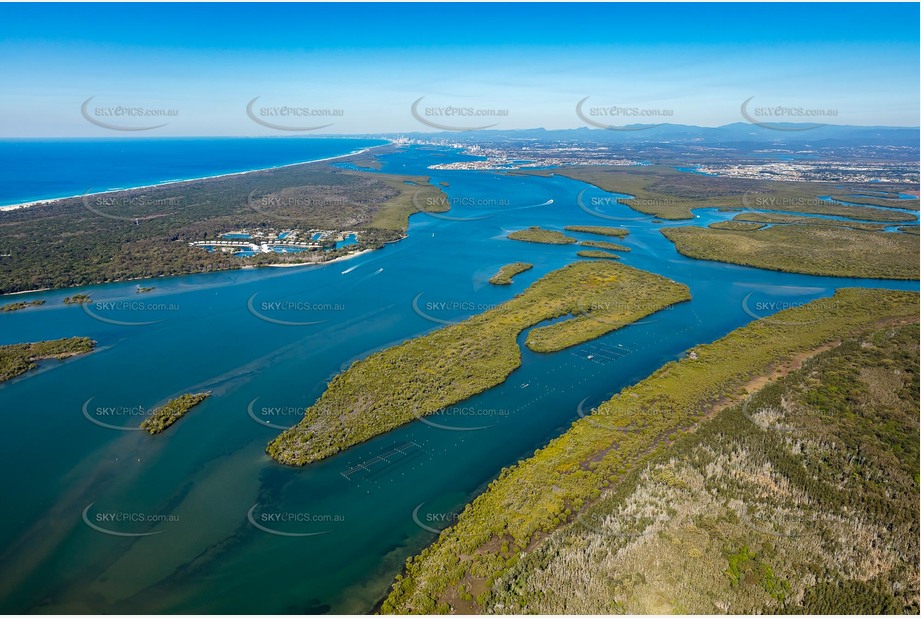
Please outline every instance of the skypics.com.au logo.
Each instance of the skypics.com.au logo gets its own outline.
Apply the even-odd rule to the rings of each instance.
[[[324,120],[339,119],[344,116],[344,110],[339,108],[316,108],[301,104],[293,105],[284,104],[276,105],[255,105],[261,97],[257,96],[247,103],[246,112],[248,118],[257,124],[277,131],[298,132],[314,131],[332,126],[336,121],[324,122]],[[318,119],[324,119],[321,124],[315,124]]]
[[[812,108],[795,105],[756,105],[752,103],[754,96],[745,100],[741,105],[740,109],[742,117],[751,124],[767,129],[779,131],[797,132],[811,130],[826,126],[826,123],[813,123],[801,124],[804,120],[809,121],[816,119],[837,118],[839,114],[838,109],[820,108]]]
[[[105,105],[91,104],[96,96],[91,96],[81,104],[81,114],[85,120],[99,127],[114,131],[129,132],[149,131],[167,126],[170,122],[161,122],[157,124],[149,124],[153,120],[161,120],[165,118],[175,118],[179,116],[179,110],[175,108],[148,107],[137,105]]]
[[[576,114],[582,121],[591,126],[608,130],[623,131],[635,131],[648,130],[662,125],[663,123],[648,124],[650,119],[669,118],[674,117],[674,110],[669,108],[655,108],[649,107],[612,105],[604,106],[599,105],[591,106],[585,105],[590,97],[586,96],[576,104]]]
[[[439,105],[435,104],[423,105],[424,96],[414,101],[410,109],[411,115],[420,122],[430,127],[445,131],[454,131],[458,132],[483,130],[498,126],[498,122],[481,124],[485,120],[497,118],[502,119],[509,117],[509,110],[505,108],[483,107],[468,105],[457,105],[453,104]]]

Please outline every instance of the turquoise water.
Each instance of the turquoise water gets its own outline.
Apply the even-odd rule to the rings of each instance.
[[[82,308],[59,303],[77,289],[23,295],[20,300],[47,299],[46,305],[0,316],[0,344],[85,334],[99,342],[98,351],[83,358],[43,364],[40,371],[0,386],[0,405],[8,425],[0,435],[5,503],[0,530],[0,608],[6,612],[176,612],[273,613],[368,612],[386,591],[406,558],[432,541],[439,530],[504,467],[528,456],[577,420],[580,401],[587,410],[698,343],[710,341],[778,307],[830,296],[837,287],[863,286],[918,290],[918,283],[818,277],[779,273],[683,258],[658,228],[689,222],[658,223],[609,199],[616,196],[563,177],[536,178],[484,172],[426,170],[428,165],[460,158],[450,149],[414,148],[383,157],[384,172],[432,175],[433,182],[448,182],[447,195],[471,204],[508,204],[498,207],[456,206],[446,217],[414,214],[408,237],[381,250],[321,266],[257,269],[86,287],[95,302]],[[568,224],[617,225],[631,229],[623,262],[688,284],[694,299],[586,344],[548,355],[522,351],[522,365],[504,384],[449,409],[302,469],[280,467],[264,454],[265,445],[319,397],[329,379],[358,358],[507,301],[539,277],[576,259],[577,247],[528,244],[505,239],[507,232],[534,224],[557,230]],[[205,390],[214,394],[173,428],[157,437],[100,426],[136,427],[143,412],[180,393]],[[492,286],[486,281],[502,264],[530,261],[535,269],[517,276],[511,286]],[[731,218],[735,213],[698,210],[695,226]],[[127,534],[158,533],[150,537],[110,536],[87,525]],[[137,284],[157,286],[144,296],[135,294]],[[280,532],[313,536],[281,536],[261,529],[252,523]],[[578,205],[605,204],[589,212]]]
[[[913,200],[918,197],[910,194],[897,194],[897,197],[891,197],[888,193],[880,192],[874,192],[870,194],[854,194],[850,197],[865,198],[878,198],[894,200]]]
[[[336,242],[335,248],[339,248],[352,245],[357,244],[356,234],[349,234],[344,237],[344,239]]]
[[[277,253],[292,253],[301,252],[309,249],[298,247],[276,246],[272,246],[272,250]]]

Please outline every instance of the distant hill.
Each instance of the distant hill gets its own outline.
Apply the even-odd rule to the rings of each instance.
[[[501,140],[549,140],[620,144],[624,143],[675,142],[709,145],[748,143],[813,145],[845,145],[852,143],[856,145],[919,146],[921,130],[917,127],[858,126],[833,124],[818,126],[807,123],[772,123],[770,128],[743,122],[738,122],[716,127],[705,127],[677,124],[644,125],[640,124],[626,125],[630,130],[616,130],[584,127],[575,129],[549,130],[541,128],[514,130],[495,130],[444,132],[419,132],[399,134],[405,137],[416,139],[444,138],[459,142]],[[395,138],[398,134],[388,134],[383,137]]]

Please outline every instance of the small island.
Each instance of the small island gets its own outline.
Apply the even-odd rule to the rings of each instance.
[[[585,258],[589,258],[612,259],[617,260],[621,259],[619,255],[605,251],[597,250],[581,250],[577,252],[577,256]]]
[[[330,381],[320,399],[307,409],[300,423],[284,431],[266,447],[267,453],[280,463],[301,466],[329,457],[350,447],[490,389],[504,382],[522,363],[519,335],[528,329],[523,345],[533,353],[553,353],[598,338],[669,306],[690,299],[690,289],[667,278],[609,261],[578,261],[546,274],[509,301],[459,322],[374,353],[354,363]]]
[[[67,297],[63,300],[64,304],[87,304],[91,302],[90,294],[80,293],[72,296]]]
[[[163,406],[154,410],[149,417],[141,423],[140,428],[145,430],[151,435],[159,434],[179,420],[183,416],[191,409],[210,396],[210,392],[185,394],[169,401]]]
[[[598,249],[604,249],[608,250],[629,252],[631,248],[606,241],[600,241],[590,240],[588,241],[580,241],[580,246]]]
[[[35,300],[31,301],[22,301],[0,305],[0,312],[12,312],[21,310],[31,306],[39,306],[45,304],[45,300]]]
[[[31,343],[25,343],[0,346],[0,383],[37,368],[36,361],[51,359],[63,359],[90,352],[95,347],[96,342],[86,337],[74,337]]]
[[[561,232],[553,230],[546,230],[536,225],[526,229],[513,232],[508,234],[506,238],[522,241],[535,243],[560,245],[577,243],[576,239],[565,235]]]
[[[601,226],[579,225],[570,225],[563,227],[565,231],[618,237],[623,238],[629,234],[629,230],[620,228]]]
[[[138,285],[136,289],[136,293],[141,294],[150,292],[156,289],[155,286],[153,286],[147,287]]]
[[[512,283],[512,278],[517,275],[533,268],[533,264],[522,262],[516,262],[502,266],[495,275],[489,279],[489,283],[496,285],[508,285]]]

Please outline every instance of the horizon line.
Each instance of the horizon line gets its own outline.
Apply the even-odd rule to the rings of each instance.
[[[498,128],[456,131],[435,131],[415,130],[339,133],[267,134],[235,134],[207,135],[200,134],[114,135],[54,135],[0,136],[0,140],[45,139],[130,139],[185,138],[302,138],[364,137],[371,138],[377,137],[386,138],[394,136],[416,135],[439,136],[506,133],[537,131],[552,132],[585,131],[603,133],[609,133],[617,130],[582,126],[550,129],[543,127],[513,128],[504,129]],[[776,126],[812,126],[814,131],[826,128],[835,129],[862,129],[907,130],[921,131],[921,126],[891,125],[861,125],[824,123],[819,126],[810,123],[776,122]],[[740,121],[720,125],[712,126],[676,123],[638,123],[618,125],[620,127],[647,127],[651,129],[674,127],[713,130],[723,129],[740,125],[747,125],[754,129],[771,130],[770,128]]]

